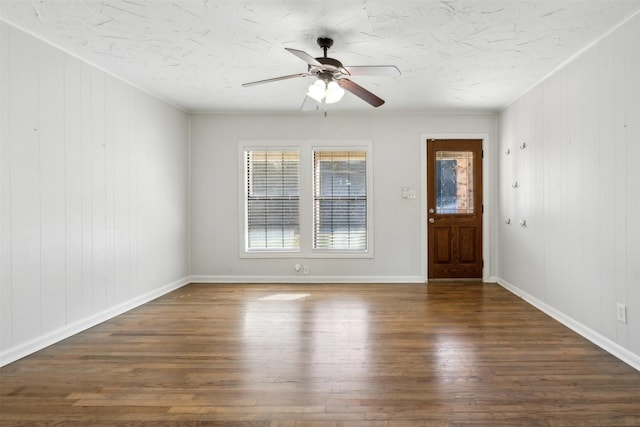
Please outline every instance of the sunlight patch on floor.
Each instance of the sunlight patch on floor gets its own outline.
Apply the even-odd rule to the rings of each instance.
[[[258,300],[269,301],[290,301],[302,299],[310,295],[311,294],[305,293],[307,294],[299,293],[287,293],[283,294],[275,294],[260,298]]]

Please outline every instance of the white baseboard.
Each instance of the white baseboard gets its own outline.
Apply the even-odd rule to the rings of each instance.
[[[101,312],[48,333],[30,341],[20,344],[0,353],[0,367],[6,365],[76,334],[137,307],[190,283],[281,283],[285,284],[302,283],[369,283],[373,284],[396,283],[409,283],[426,284],[426,278],[419,276],[362,276],[358,277],[348,276],[311,276],[298,275],[290,276],[189,276]],[[516,286],[498,277],[491,276],[490,282],[495,282],[569,328],[634,368],[640,371],[640,356],[633,353],[621,346],[536,298],[523,291]]]
[[[419,276],[325,276],[303,275],[277,276],[223,276],[201,275],[193,275],[188,278],[191,283],[252,283],[263,284],[272,283],[293,284],[316,283],[330,284],[335,283],[369,283],[373,284],[396,283],[426,283],[426,278]]]
[[[47,333],[39,337],[12,347],[0,353],[0,367],[6,365],[45,348],[60,341],[99,324],[155,299],[181,287],[189,283],[188,276],[179,280],[115,306]]]
[[[500,278],[497,278],[497,283],[514,294],[526,301],[535,307],[580,335],[634,368],[640,372],[640,356],[632,352],[607,338],[595,331],[540,300],[530,295],[514,285]]]

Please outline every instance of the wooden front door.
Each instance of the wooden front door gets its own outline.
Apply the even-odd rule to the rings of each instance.
[[[483,261],[482,254],[482,140],[427,140],[427,147],[428,268],[428,278],[433,279],[458,278],[482,278]]]

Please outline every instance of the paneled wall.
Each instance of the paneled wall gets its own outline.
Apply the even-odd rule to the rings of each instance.
[[[1,209],[0,362],[7,362],[154,296],[179,283],[188,275],[188,115],[59,50],[4,23],[0,23],[1,39]]]
[[[551,76],[502,112],[499,118],[500,147],[499,160],[499,204],[498,251],[499,275],[503,281],[560,314],[598,341],[613,343],[637,363],[640,359],[640,17],[636,15],[566,66]],[[621,303],[627,306],[627,324],[616,320],[616,303]],[[520,225],[520,220],[526,220],[526,228]]]

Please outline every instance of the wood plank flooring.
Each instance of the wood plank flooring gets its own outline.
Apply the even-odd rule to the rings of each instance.
[[[640,373],[571,331],[497,285],[476,283],[458,284],[325,285],[189,285],[116,318],[0,369],[0,426],[27,425],[103,426],[132,425],[373,426],[447,426],[468,425],[595,426],[640,425]]]

